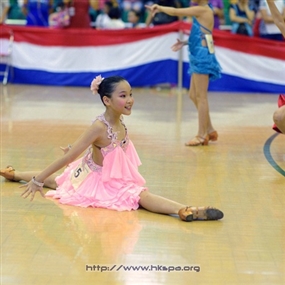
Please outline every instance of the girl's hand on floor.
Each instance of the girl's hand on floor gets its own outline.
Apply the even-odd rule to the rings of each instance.
[[[20,195],[25,199],[31,195],[30,200],[31,201],[33,201],[35,195],[38,190],[41,194],[43,198],[45,198],[45,194],[43,192],[43,187],[41,187],[37,185],[31,180],[31,181],[25,184],[20,186],[20,188],[22,188],[26,187],[25,191]]]

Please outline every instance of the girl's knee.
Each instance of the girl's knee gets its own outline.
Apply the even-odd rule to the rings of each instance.
[[[285,109],[279,109],[275,111],[273,115],[273,120],[275,124],[279,124],[283,122],[285,123]]]
[[[189,94],[189,98],[193,101],[195,101],[195,95],[190,92]]]
[[[195,102],[197,98],[196,99],[196,94],[194,90],[192,89],[191,91],[191,88],[188,94],[189,98],[194,102]]]
[[[148,189],[145,189],[145,190],[141,192],[139,196],[140,196],[140,199],[146,198],[149,194],[149,193]]]

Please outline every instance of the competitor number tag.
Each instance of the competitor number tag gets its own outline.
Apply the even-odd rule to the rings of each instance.
[[[214,47],[213,38],[211,34],[206,34],[205,37],[207,44],[209,52],[209,53],[213,54],[215,51],[214,52]]]
[[[76,189],[77,189],[91,171],[88,166],[88,165],[85,164],[83,167],[81,163],[77,168],[76,167],[72,173],[71,178],[71,182],[75,190]]]

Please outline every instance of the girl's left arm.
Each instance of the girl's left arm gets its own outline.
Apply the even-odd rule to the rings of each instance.
[[[40,184],[44,183],[45,179],[59,170],[72,162],[85,150],[93,143],[99,138],[101,132],[100,128],[96,127],[96,123],[95,123],[87,129],[74,143],[69,151],[62,157],[56,160],[48,166],[36,176],[29,182],[20,187],[26,187],[25,191],[22,194],[23,197],[26,198],[32,193],[31,200],[32,201],[36,192],[36,191],[40,191],[42,196],[44,196]]]
[[[162,6],[155,4],[150,6],[149,5],[145,5],[145,6],[151,13],[153,17],[156,13],[161,12],[167,14],[171,16],[182,17],[198,17],[202,15],[206,8],[198,6],[193,7],[181,8],[176,8],[172,7]]]

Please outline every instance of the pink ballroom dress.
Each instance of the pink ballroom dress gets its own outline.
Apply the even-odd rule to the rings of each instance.
[[[139,205],[140,193],[148,188],[145,187],[145,181],[138,171],[138,166],[142,164],[133,144],[128,137],[127,129],[122,118],[120,122],[124,125],[126,132],[125,140],[119,141],[115,132],[112,132],[112,128],[106,120],[103,114],[95,119],[106,123],[108,135],[112,142],[101,150],[103,157],[103,166],[95,164],[92,158],[92,147],[90,146],[85,155],[81,158],[69,164],[61,175],[56,177],[56,182],[58,186],[56,190],[51,190],[46,193],[46,197],[52,197],[59,200],[60,203],[65,204],[83,207],[97,207],[111,209],[119,211],[128,211],[138,209]]]

